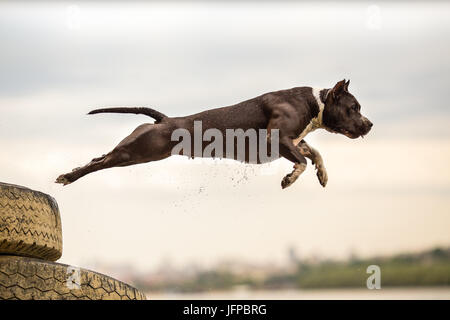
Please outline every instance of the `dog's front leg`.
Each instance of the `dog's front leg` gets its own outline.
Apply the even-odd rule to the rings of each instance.
[[[292,185],[305,170],[307,164],[306,160],[300,152],[298,148],[292,143],[292,140],[286,137],[280,139],[280,154],[287,159],[294,162],[294,170],[283,178],[281,185],[283,189]]]
[[[294,163],[294,170],[283,178],[281,182],[281,187],[284,189],[294,183],[301,174],[305,171],[307,163],[306,158],[301,154],[299,149],[293,142],[293,137],[296,136],[297,126],[299,121],[297,112],[291,104],[283,101],[278,101],[277,97],[273,97],[271,94],[266,97],[266,107],[271,114],[267,128],[268,134],[268,140],[269,138],[273,129],[279,129],[279,155]]]
[[[326,170],[322,157],[318,151],[306,143],[306,141],[302,140],[301,140],[297,146],[301,154],[306,157],[310,159],[315,166],[315,167],[317,171],[317,176],[320,183],[323,187],[325,187],[327,183],[328,179],[327,171]]]

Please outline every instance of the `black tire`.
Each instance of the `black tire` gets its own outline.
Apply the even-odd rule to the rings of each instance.
[[[133,287],[127,284],[102,274],[81,268],[77,268],[67,265],[30,258],[11,256],[0,256],[0,299],[23,300],[146,300],[145,295]]]
[[[4,254],[25,256],[43,259],[51,261],[55,261],[61,257],[62,253],[62,234],[61,221],[57,202],[49,195],[20,186],[3,183],[0,182],[0,254]]]

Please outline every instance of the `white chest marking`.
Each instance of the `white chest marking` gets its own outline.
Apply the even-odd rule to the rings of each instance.
[[[322,118],[325,105],[324,104],[321,100],[320,97],[320,91],[324,89],[313,88],[312,91],[313,95],[315,98],[317,102],[319,107],[319,111],[318,115],[309,122],[309,123],[297,138],[293,140],[294,145],[296,145],[309,133],[319,128],[323,128]]]

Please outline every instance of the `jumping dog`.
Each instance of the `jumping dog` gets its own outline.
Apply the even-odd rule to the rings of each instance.
[[[203,131],[214,127],[224,134],[227,129],[266,129],[268,138],[274,129],[278,129],[278,145],[279,155],[294,163],[293,170],[282,179],[281,184],[283,189],[293,184],[306,168],[306,158],[310,159],[315,166],[320,184],[325,188],[328,178],[321,154],[304,141],[306,135],[316,129],[322,128],[330,132],[342,134],[352,139],[364,136],[369,132],[373,124],[360,113],[361,106],[357,100],[348,90],[349,82],[344,80],[336,83],[332,89],[317,89],[309,87],[299,87],[267,93],[231,106],[212,109],[184,117],[169,117],[151,108],[127,108],[123,107],[96,109],[88,113],[95,114],[109,112],[142,114],[155,118],[155,122],[140,125],[110,152],[94,159],[83,167],[79,167],[68,173],[60,175],[55,182],[67,185],[90,173],[107,168],[127,166],[165,159],[173,154],[171,151],[178,142],[171,139],[174,130],[182,128],[193,134],[195,121],[201,121]],[[226,157],[237,159],[236,153]],[[262,163],[259,155],[256,163]],[[245,161],[249,162],[249,157],[245,156]],[[208,145],[203,142],[203,149]],[[246,145],[246,152],[250,148]]]

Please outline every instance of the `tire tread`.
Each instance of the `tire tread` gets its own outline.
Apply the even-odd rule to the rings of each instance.
[[[80,268],[80,276],[81,278],[80,289],[69,289],[66,284],[68,275],[66,270],[71,266],[52,262],[47,262],[39,259],[11,256],[0,256],[0,299],[37,300],[146,300],[145,295],[135,288],[125,283],[102,274],[88,270]]]
[[[55,261],[61,257],[62,253],[62,232],[61,221],[58,206],[55,200],[49,195],[23,187],[4,183],[0,183],[0,254],[4,254],[25,256]]]

